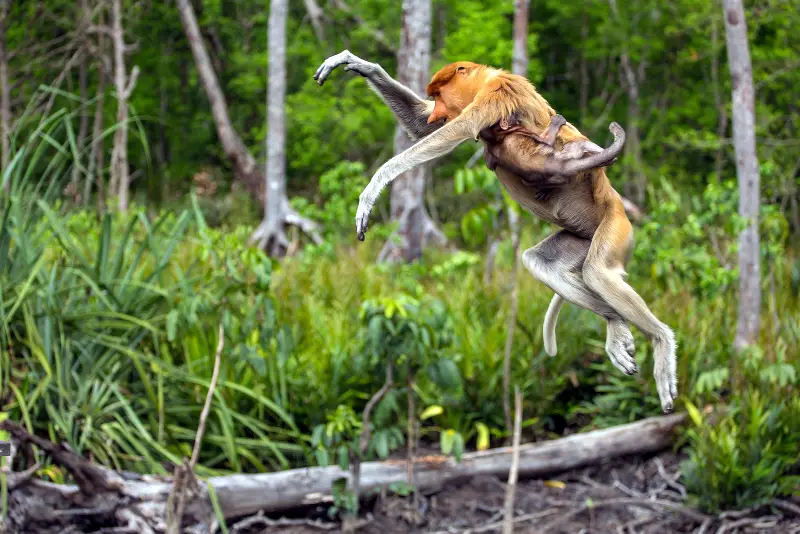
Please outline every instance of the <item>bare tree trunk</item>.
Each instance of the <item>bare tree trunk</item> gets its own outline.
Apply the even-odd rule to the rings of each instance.
[[[253,194],[258,194],[263,180],[255,160],[233,128],[228,113],[227,104],[199,30],[196,18],[190,0],[177,0],[182,24],[194,58],[203,87],[209,100],[219,139],[226,155],[230,160],[237,176]]]
[[[10,137],[10,117],[11,113],[10,98],[10,90],[8,76],[8,56],[6,38],[6,21],[8,14],[10,0],[0,0],[0,171],[4,171],[9,162],[10,154],[9,135]],[[5,183],[6,190],[10,189],[10,183]]]
[[[719,69],[718,48],[718,22],[717,17],[712,17],[711,25],[712,41],[712,60],[711,71],[712,83],[715,105],[718,115],[718,121],[717,134],[720,145],[717,151],[715,165],[715,179],[720,182],[722,170],[725,147],[723,141],[727,127],[728,117],[726,107],[722,102],[722,98],[720,92]]]
[[[273,130],[273,114],[279,111],[271,106],[272,98],[268,95],[268,112],[270,120],[270,128],[267,139],[268,161],[270,168],[280,160],[280,178],[262,175],[254,158],[232,126],[228,113],[227,104],[199,31],[198,25],[190,0],[177,0],[183,26],[192,51],[199,74],[211,106],[218,136],[226,155],[230,160],[237,176],[254,196],[259,197],[262,185],[266,186],[264,193],[265,214],[264,220],[251,237],[251,242],[277,254],[285,254],[288,243],[283,230],[283,224],[296,225],[316,242],[322,242],[314,223],[302,217],[290,207],[285,187],[285,114],[283,110],[285,97],[285,57],[286,21],[288,17],[288,6],[285,0],[277,0],[271,4],[268,37],[271,47],[274,39],[281,43],[280,59],[274,62],[271,56],[269,69],[270,75],[269,94],[279,91],[279,108],[280,126]],[[283,140],[279,150],[274,153],[271,144],[276,132],[283,132],[278,137]]]
[[[102,214],[105,210],[106,193],[103,175],[104,160],[102,135],[103,129],[104,115],[103,111],[106,79],[106,72],[103,64],[102,57],[105,52],[105,42],[104,35],[101,31],[98,35],[98,52],[101,57],[97,62],[97,74],[98,78],[97,95],[92,137],[92,146],[89,163],[88,172],[84,186],[83,199],[84,206],[88,206],[93,183],[97,181],[97,211]],[[103,13],[102,10],[99,14],[99,24],[103,25]],[[87,11],[89,6],[84,6]]]
[[[638,129],[640,117],[639,98],[639,86],[640,80],[637,79],[637,74],[631,62],[626,43],[628,35],[624,35],[620,61],[624,84],[628,98],[628,124],[626,125],[627,139],[625,150],[632,160],[633,172],[629,174],[629,178],[624,188],[626,197],[633,198],[638,205],[644,205],[646,188],[646,178],[643,172],[641,155],[640,134]],[[608,0],[614,16],[619,23],[623,24],[617,7],[616,0]],[[643,71],[644,63],[639,65],[640,71]]]
[[[286,87],[286,37],[288,14],[288,0],[271,0],[268,27],[268,85],[266,106],[268,117],[266,144],[267,158],[265,172],[264,216],[259,237],[260,246],[274,256],[282,256],[288,247],[288,240],[283,228],[284,210],[287,203],[286,184],[286,118],[285,109]]]
[[[397,236],[400,242],[396,244],[394,236],[388,240],[379,256],[379,261],[413,261],[421,256],[424,246],[430,242],[444,244],[447,240],[433,222],[426,210],[424,203],[425,180],[430,165],[423,165],[401,175],[393,182],[390,196],[391,218],[398,223]],[[398,80],[419,95],[424,95],[429,76],[431,47],[431,0],[402,0],[402,21],[401,44],[398,54]],[[395,154],[399,154],[414,144],[398,124],[394,138]]]
[[[728,60],[733,84],[732,98],[733,104],[733,134],[739,189],[739,215],[748,220],[748,225],[739,236],[739,293],[738,318],[734,346],[737,351],[758,342],[761,300],[760,273],[760,251],[758,227],[760,204],[760,177],[756,150],[755,125],[754,90],[746,21],[742,0],[723,0]]]
[[[506,427],[511,433],[512,429],[511,409],[509,404],[510,390],[511,356],[518,312],[518,282],[520,239],[521,228],[519,218],[510,206],[507,205],[509,225],[511,233],[513,254],[513,261],[511,277],[512,290],[506,340],[504,354],[503,381],[503,404]],[[512,70],[516,74],[525,76],[528,66],[527,44],[528,34],[529,0],[515,0]]]
[[[589,83],[590,83],[588,67],[588,62],[586,52],[582,50],[580,61],[580,112],[581,126],[585,128],[588,116]],[[584,45],[588,39],[588,17],[585,10],[583,11],[581,25],[581,39]]]
[[[522,76],[526,76],[529,62],[527,50],[529,9],[530,0],[515,0],[514,5],[513,47],[512,64],[512,72]]]
[[[134,67],[130,75],[127,75],[124,58],[125,54],[124,32],[122,24],[122,0],[113,0],[112,7],[112,36],[114,59],[114,82],[118,100],[116,120],[117,122],[112,153],[111,170],[111,184],[110,193],[118,195],[118,209],[123,212],[127,211],[129,203],[130,176],[129,176],[127,147],[128,139],[128,102],[138,76],[138,67]]]
[[[79,68],[79,95],[81,103],[81,110],[78,134],[76,140],[76,147],[79,158],[73,165],[70,188],[78,202],[80,195],[80,175],[81,173],[79,163],[82,159],[82,156],[88,131],[89,119],[89,110],[86,104],[88,93],[88,67],[87,54],[84,53],[81,57]],[[85,18],[88,14],[88,7],[85,0],[82,0],[82,17],[80,33],[82,39],[85,38],[85,28],[88,22]]]

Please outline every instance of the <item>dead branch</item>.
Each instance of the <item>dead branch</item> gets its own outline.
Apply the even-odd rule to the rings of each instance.
[[[639,506],[659,510],[664,509],[678,513],[698,523],[702,523],[713,518],[705,514],[671,501],[661,500],[652,500],[644,498],[621,498],[619,499],[611,499],[600,501],[594,501],[570,511],[566,511],[559,517],[550,522],[536,528],[536,533],[543,534],[585,512],[595,508],[619,506]]]
[[[116,491],[122,489],[122,481],[115,473],[103,467],[91,463],[75,453],[65,444],[57,445],[47,440],[31,434],[21,425],[10,420],[0,421],[0,429],[9,432],[12,440],[22,445],[31,443],[49,455],[55,463],[67,469],[82,492],[88,495],[109,491]]]
[[[32,466],[21,472],[16,473],[14,472],[10,472],[6,473],[8,484],[8,491],[12,491],[31,480],[36,471],[41,467],[41,464],[37,462]]]
[[[324,522],[320,520],[302,519],[290,519],[286,518],[272,519],[265,517],[263,511],[261,511],[255,515],[238,522],[232,527],[231,532],[235,534],[248,531],[256,526],[271,527],[303,526],[325,531],[330,531],[339,527],[336,523]]]
[[[211,380],[203,408],[201,412],[200,418],[190,463],[191,468],[195,467],[199,457],[200,446],[205,430],[206,424],[217,382],[221,363],[221,356],[224,346],[224,329],[221,322],[218,329],[218,340]]]
[[[518,476],[519,464],[519,453],[521,433],[522,407],[522,395],[518,387],[515,387],[515,412],[513,434],[512,457],[512,461],[508,479],[508,484],[505,497],[504,510],[503,534],[513,534],[514,526],[514,499]]]
[[[187,498],[191,493],[192,497],[197,494],[198,484],[194,471],[199,456],[200,448],[218,377],[221,360],[221,354],[224,347],[224,328],[220,322],[218,334],[218,340],[211,380],[203,408],[202,408],[192,453],[191,457],[187,462],[185,458],[183,464],[176,469],[173,490],[169,500],[175,503],[174,513],[170,515],[170,519],[167,529],[167,534],[180,534]],[[169,512],[173,510],[168,507]]]

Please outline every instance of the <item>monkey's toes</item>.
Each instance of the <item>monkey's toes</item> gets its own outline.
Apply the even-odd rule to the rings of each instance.
[[[632,375],[638,373],[638,368],[634,356],[634,349],[632,343],[628,346],[627,342],[618,338],[612,341],[607,345],[606,350],[613,365],[622,372],[627,375]]]
[[[558,114],[555,114],[551,119],[551,124],[559,126],[561,126],[565,125],[567,121],[566,120],[562,115]]]

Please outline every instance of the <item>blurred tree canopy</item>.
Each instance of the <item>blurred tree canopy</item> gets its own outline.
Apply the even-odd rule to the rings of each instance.
[[[731,83],[727,68],[722,10],[716,1],[679,0],[665,4],[654,0],[565,2],[558,0],[533,0],[530,7],[529,78],[556,109],[598,144],[609,142],[608,123],[615,119],[629,130],[634,120],[639,130],[642,169],[636,169],[636,158],[626,157],[609,174],[617,190],[629,193],[638,175],[651,185],[663,175],[676,187],[700,195],[707,184],[735,177],[730,119]],[[325,57],[346,48],[396,73],[396,48],[399,41],[400,3],[381,0],[342,0],[320,3],[323,41],[316,34],[306,2],[292,2],[287,42],[287,166],[289,194],[315,198],[319,177],[343,160],[363,162],[368,173],[390,156],[394,119],[361,77],[339,72],[321,89],[311,77]],[[131,99],[131,110],[143,128],[131,130],[130,157],[134,194],[156,202],[190,190],[193,175],[206,170],[225,188],[233,177],[216,138],[213,121],[173,1],[128,0],[124,1],[126,38],[137,46],[126,62],[142,71]],[[800,36],[796,30],[800,17],[793,3],[779,0],[753,0],[746,5],[756,88],[757,137],[765,203],[778,204],[797,232],[800,147],[798,101]],[[234,125],[259,161],[264,161],[267,4],[255,1],[196,0],[194,4],[202,32],[227,99]],[[80,39],[75,25],[81,16],[82,2],[53,0],[46,2],[11,2],[7,22],[12,120],[21,116],[44,81],[77,95]],[[434,0],[432,69],[462,58],[510,69],[513,1]],[[452,177],[477,147],[467,144],[434,167],[433,190],[452,192]],[[87,99],[94,96],[97,82],[97,60],[89,58]],[[445,194],[433,196],[443,219],[455,208]],[[116,102],[113,97],[105,99],[105,125],[113,125]],[[135,142],[144,133],[147,143]]]

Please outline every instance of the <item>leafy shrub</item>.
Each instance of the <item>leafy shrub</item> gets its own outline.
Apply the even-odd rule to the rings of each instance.
[[[770,364],[763,362],[761,350],[753,349],[742,355],[741,380],[734,380],[734,391],[742,391],[731,400],[729,412],[716,424],[711,424],[690,401],[686,403],[693,425],[687,432],[688,458],[682,465],[683,481],[696,504],[714,513],[728,508],[738,509],[762,505],[779,496],[800,492],[800,477],[790,474],[792,468],[800,463],[800,399],[791,393],[797,381],[794,367],[781,361]],[[708,382],[722,378],[725,373],[715,372]]]

